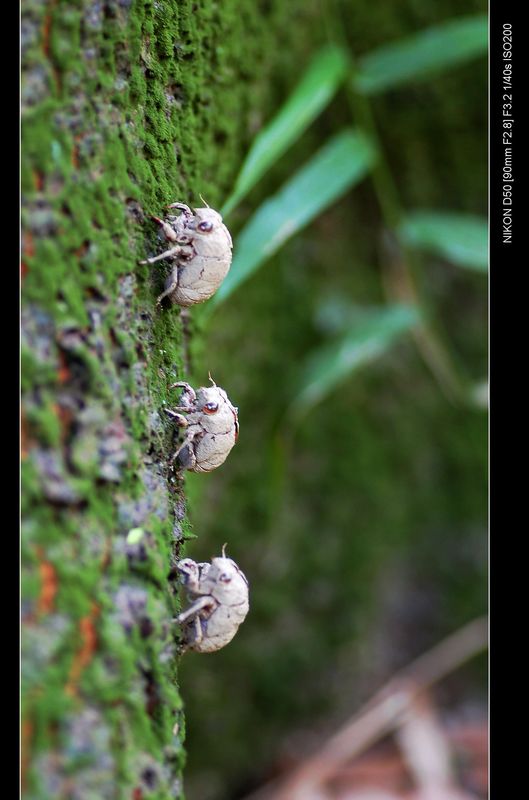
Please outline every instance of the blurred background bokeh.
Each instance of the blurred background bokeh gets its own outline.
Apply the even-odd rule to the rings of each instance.
[[[240,441],[223,468],[210,476],[188,476],[189,515],[199,539],[187,543],[187,554],[204,561],[219,552],[223,542],[251,583],[251,611],[231,645],[212,657],[190,654],[181,661],[181,687],[186,702],[188,755],[186,790],[189,800],[225,800],[244,797],[309,756],[402,667],[487,610],[487,419],[484,387],[487,373],[487,273],[466,267],[434,249],[409,251],[391,229],[391,215],[430,210],[487,217],[487,63],[483,52],[439,72],[359,99],[344,83],[331,102],[228,217],[237,256],[237,234],[262,202],[275,193],[328,139],[346,127],[364,128],[367,118],[378,139],[379,165],[317,216],[223,302],[192,314],[191,377],[202,386],[209,370],[240,410]],[[484,2],[446,0],[435,4],[354,1],[327,5],[321,19],[321,44],[333,40],[359,59],[378,48],[461,16],[486,13]],[[368,358],[347,370],[305,410],[295,411],[311,360],[321,347],[330,360],[341,337],[404,302],[427,322],[403,327]],[[481,653],[434,686],[432,702],[444,726],[483,726],[486,715],[486,656]],[[308,48],[298,73],[277,73],[277,93],[286,100],[315,53]],[[482,777],[459,771],[457,781],[473,797],[487,796]]]

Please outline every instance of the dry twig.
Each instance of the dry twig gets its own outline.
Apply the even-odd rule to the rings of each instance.
[[[394,676],[381,690],[311,757],[304,762],[285,779],[271,782],[248,796],[246,800],[321,800],[326,796],[321,787],[344,764],[379,739],[403,723],[417,699],[424,691],[487,647],[488,635],[487,618],[479,618],[468,624],[428,651]]]

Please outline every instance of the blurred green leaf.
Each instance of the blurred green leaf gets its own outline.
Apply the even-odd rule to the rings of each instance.
[[[320,401],[338,384],[345,380],[352,372],[386,352],[397,337],[419,322],[420,314],[413,306],[395,305],[370,313],[363,322],[350,328],[342,337],[323,346],[310,355],[300,377],[299,384],[300,390],[290,406],[289,416],[296,417]]]
[[[226,202],[222,210],[222,215],[227,215],[277,160],[299,137],[329,102],[344,79],[348,70],[348,57],[346,52],[337,46],[332,45],[323,48],[317,53],[300,82],[274,119],[261,131],[255,139],[238,176],[233,192]]]
[[[408,245],[433,252],[461,267],[486,272],[488,268],[488,221],[476,216],[457,213],[438,213],[417,211],[406,216],[400,227],[400,235]]]
[[[324,295],[316,307],[313,319],[313,323],[316,329],[326,336],[336,336],[358,325],[362,324],[380,312],[380,305],[372,306],[358,304],[342,293],[338,293],[332,291]]]
[[[473,406],[480,409],[488,410],[489,406],[489,387],[488,380],[484,379],[484,380],[476,383],[471,387],[470,394],[470,399]]]
[[[286,241],[349,189],[363,178],[375,161],[375,150],[370,139],[361,132],[347,129],[333,137],[277,193],[260,207],[239,235],[234,246],[234,258],[230,271],[210,303],[210,307],[214,307],[223,301],[267,259],[275,253]]]
[[[454,67],[472,58],[487,52],[488,42],[488,19],[486,15],[477,15],[469,17],[461,17],[422,31],[411,37],[383,46],[360,59],[357,72],[353,80],[356,90],[366,94],[375,94],[411,80],[425,80],[434,74]]]

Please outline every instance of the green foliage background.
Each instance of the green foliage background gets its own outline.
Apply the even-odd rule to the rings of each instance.
[[[188,478],[191,521],[199,537],[192,553],[208,559],[224,541],[251,580],[251,613],[231,646],[215,656],[215,664],[191,655],[181,667],[188,719],[189,765],[187,775],[190,798],[238,797],[269,773],[314,730],[329,730],[355,710],[393,671],[486,608],[487,418],[482,408],[447,399],[409,336],[399,339],[379,361],[352,375],[290,429],[284,414],[296,397],[301,363],[360,313],[385,304],[388,281],[399,280],[399,254],[393,255],[371,180],[364,181],[289,243],[220,306],[193,315],[203,335],[194,339],[193,374],[201,382],[209,369],[240,409],[241,439],[223,469],[209,479]],[[486,59],[482,57],[429,80],[397,88],[370,100],[387,168],[392,172],[402,209],[450,210],[487,217],[486,133]],[[485,276],[460,269],[437,255],[423,254],[414,262],[414,276],[426,313],[433,312],[433,326],[455,369],[469,381],[483,381],[487,372],[487,284]],[[456,16],[485,10],[480,3],[438,5],[343,3],[326,5],[330,34],[342,23],[355,56]],[[230,217],[235,233],[254,209],[344,125],[358,124],[342,92]],[[463,672],[454,694],[460,701],[483,697],[480,665]]]

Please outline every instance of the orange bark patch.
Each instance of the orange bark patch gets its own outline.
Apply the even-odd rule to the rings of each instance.
[[[24,792],[27,787],[27,773],[30,757],[30,745],[33,732],[33,725],[30,720],[26,719],[21,722],[21,787]]]
[[[53,10],[56,4],[56,0],[51,0],[49,10],[44,19],[42,30],[42,48],[44,53],[47,58],[50,54],[50,38],[52,22],[52,16]]]
[[[81,246],[74,251],[75,255],[78,259],[82,258],[87,253],[88,249],[88,243],[84,242]]]
[[[29,231],[23,232],[22,245],[22,249],[25,256],[31,258],[35,255],[35,251],[34,240],[33,235]]]
[[[52,61],[52,67],[57,91],[61,92],[61,85],[60,72],[53,63],[53,60],[51,52],[51,32],[53,21],[53,13],[54,9],[57,4],[57,0],[52,0],[49,4],[49,9],[44,19],[42,27],[42,50],[45,56]]]
[[[25,258],[32,258],[35,254],[35,250],[33,237],[30,232],[24,232],[22,236],[22,251]],[[21,279],[24,279],[27,273],[29,268],[27,263],[25,259],[21,259]]]
[[[41,580],[41,589],[37,604],[37,608],[38,612],[46,614],[51,612],[54,608],[55,597],[57,593],[59,584],[57,574],[53,565],[49,561],[41,560],[39,566],[39,572]]]
[[[48,13],[44,20],[42,32],[42,46],[44,54],[49,58],[50,48],[50,44],[51,18],[51,14]]]
[[[30,440],[27,420],[25,415],[23,411],[21,413],[20,436],[21,456],[21,460],[25,460],[28,456],[30,445]]]
[[[44,185],[44,176],[42,173],[35,170],[33,173],[33,176],[36,190],[39,192],[43,191]]]
[[[81,139],[81,135],[76,135],[74,141],[75,141],[74,145],[72,149],[71,158],[71,162],[74,169],[79,169],[79,142]]]
[[[59,350],[59,361],[60,365],[57,373],[59,382],[62,385],[68,382],[71,376],[70,370],[68,366],[67,360],[63,352]]]
[[[53,408],[58,418],[60,425],[60,431],[61,441],[64,445],[70,432],[71,426],[74,419],[74,414],[72,410],[58,404],[54,404]],[[65,375],[61,374],[63,369],[59,369],[59,382],[62,384],[66,382],[70,376],[70,373],[66,366],[65,370],[67,374]]]
[[[79,680],[83,671],[90,662],[97,647],[97,636],[95,624],[99,611],[97,604],[93,603],[89,614],[81,619],[79,625],[82,639],[82,643],[80,648],[75,655],[65,692],[71,696],[76,696],[78,691],[78,686]]]

